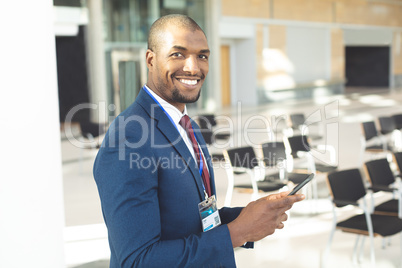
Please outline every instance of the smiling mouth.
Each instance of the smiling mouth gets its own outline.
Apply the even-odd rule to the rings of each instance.
[[[192,86],[197,84],[200,80],[198,79],[176,79],[179,81],[184,84]]]

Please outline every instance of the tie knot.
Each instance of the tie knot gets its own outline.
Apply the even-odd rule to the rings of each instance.
[[[187,131],[192,129],[192,127],[190,119],[188,115],[184,115],[180,120],[179,124]]]

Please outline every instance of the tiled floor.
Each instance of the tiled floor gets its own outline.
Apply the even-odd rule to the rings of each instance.
[[[337,148],[339,169],[358,167],[366,160],[374,156],[361,153],[360,139],[361,135],[360,122],[377,118],[381,115],[389,115],[402,112],[402,90],[382,91],[358,89],[353,93],[343,96],[319,97],[314,100],[295,101],[252,107],[243,107],[239,105],[222,111],[220,120],[227,128],[232,127],[234,134],[231,146],[242,146],[248,144],[257,145],[270,139],[266,130],[268,126],[273,130],[274,138],[281,139],[280,128],[284,122],[280,120],[282,115],[298,112],[304,113],[306,117],[315,118],[321,116],[321,127],[312,127],[311,132],[319,132],[327,138],[325,142]],[[107,233],[103,222],[97,190],[92,175],[92,166],[96,151],[78,149],[69,139],[63,139],[62,143],[66,226],[65,233],[65,254],[67,267],[94,268],[108,267],[109,248],[107,242]],[[238,267],[320,267],[323,251],[327,242],[332,220],[332,214],[325,181],[325,175],[321,174],[317,177],[320,200],[315,206],[317,213],[312,213],[314,206],[310,201],[305,201],[292,208],[289,219],[285,224],[285,228],[258,242],[253,250],[236,249],[235,254]],[[366,240],[363,260],[360,265],[353,265],[351,258],[355,239],[353,235],[336,232],[326,267],[369,267],[369,244]],[[401,261],[401,239],[397,236],[392,238],[390,247],[381,248],[382,239],[375,238],[377,267],[398,267]],[[225,199],[227,183],[227,175],[223,166],[218,164],[214,166],[217,187],[218,203],[221,207]],[[232,200],[232,206],[245,205],[250,199],[250,193],[235,191]],[[209,150],[216,153],[229,144],[220,144]],[[321,150],[312,153],[318,158],[328,157]],[[248,181],[248,177],[238,177],[239,181]],[[378,199],[388,198],[383,195],[377,195]],[[347,215],[347,210],[341,216]]]

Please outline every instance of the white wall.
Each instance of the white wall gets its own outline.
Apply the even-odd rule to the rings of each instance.
[[[253,24],[219,22],[219,36],[224,43],[230,45],[231,89],[231,105],[237,105],[238,101],[245,105],[253,105],[257,104],[257,82],[256,84],[257,77],[256,62],[255,49],[256,45],[255,40],[255,28]]]
[[[255,50],[256,45],[254,39],[246,39],[242,40],[237,40],[234,47],[235,51],[236,57],[235,61],[231,61],[231,69],[235,71],[236,99],[232,98],[232,105],[236,105],[239,101],[244,105],[253,105],[257,104],[257,83],[256,85],[257,77],[256,63]],[[232,64],[235,63],[235,66]]]
[[[287,54],[291,63],[293,64],[294,68],[293,78],[296,83],[309,83],[320,79],[327,80],[330,78],[331,56],[330,58],[331,46],[330,33],[328,28],[309,27],[311,28],[303,27],[289,26],[287,29]]]
[[[53,1],[49,0],[36,1],[28,0],[2,1],[0,5],[0,28],[2,35],[0,50],[2,54],[0,62],[1,78],[0,133],[1,151],[0,188],[0,267],[58,268],[64,266],[64,244],[63,239],[64,217],[59,120],[54,28],[53,21]]]
[[[393,33],[391,30],[361,29],[343,29],[344,36],[344,40],[345,46],[388,46],[392,44],[393,37]]]

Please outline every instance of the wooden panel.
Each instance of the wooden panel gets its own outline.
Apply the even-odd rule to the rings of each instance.
[[[236,16],[243,17],[264,18],[269,18],[270,10],[269,8],[270,4],[270,0],[221,0],[221,8],[223,16]]]
[[[232,16],[256,18],[267,18],[302,21],[333,23],[331,22],[358,24],[402,27],[402,6],[398,4],[375,2],[367,2],[367,0],[221,0],[222,16]]]
[[[225,45],[221,46],[221,92],[222,102],[222,106],[230,106],[231,104],[230,83],[230,48],[228,45]]]
[[[396,5],[375,3],[362,3],[360,2],[346,3],[342,1],[338,1],[336,5],[336,21],[340,23],[361,24],[371,25],[388,26],[402,26],[402,8],[400,5]]]
[[[338,29],[334,28],[335,29],[331,29],[331,79],[344,79],[345,73],[345,61],[344,50],[343,33],[342,29]]]
[[[274,49],[278,49],[282,51],[284,54],[286,51],[286,26],[278,25],[270,25],[269,28],[269,47]]]
[[[306,21],[329,22],[333,22],[333,1],[325,0],[274,0],[273,15],[274,19],[295,20]]]
[[[258,82],[264,89],[268,91],[283,88],[287,88],[291,87],[292,79],[289,74],[291,66],[291,62],[290,62],[286,53],[286,46],[287,40],[286,35],[287,27],[278,25],[269,25],[269,48],[264,53],[262,60],[262,73]]]
[[[393,53],[393,66],[394,64],[393,74],[402,74],[402,33],[400,32],[394,34]]]

